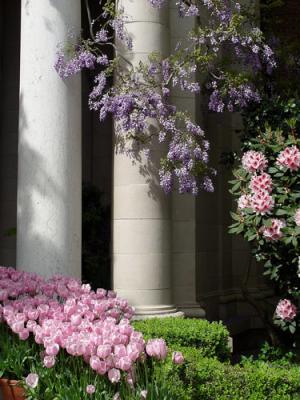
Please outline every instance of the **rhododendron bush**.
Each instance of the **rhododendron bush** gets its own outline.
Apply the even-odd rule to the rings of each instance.
[[[92,291],[90,285],[81,283],[73,278],[58,276],[46,279],[36,274],[18,271],[12,268],[0,267],[0,325],[6,325],[21,341],[25,341],[34,339],[35,343],[41,346],[41,359],[44,369],[54,368],[62,352],[69,357],[82,358],[87,368],[99,376],[106,376],[112,384],[117,384],[122,381],[134,387],[137,372],[136,367],[139,362],[145,362],[147,358],[151,357],[155,360],[165,360],[168,350],[164,339],[153,339],[146,344],[142,334],[134,329],[130,324],[130,320],[134,312],[125,300],[118,298],[115,292],[102,289]],[[37,385],[37,376],[31,374],[26,381],[33,390]],[[91,382],[86,389],[87,394],[93,394],[96,389]],[[174,363],[183,362],[179,354],[174,357]]]
[[[178,42],[169,57],[163,57],[160,53],[151,54],[148,60],[135,67],[119,51],[113,59],[109,58],[107,49],[112,47],[115,54],[115,47],[121,44],[131,50],[134,45],[130,36],[126,30],[126,23],[131,17],[113,0],[99,1],[99,14],[92,15],[89,5],[93,0],[85,0],[90,27],[88,37],[71,37],[66,44],[61,44],[57,56],[55,67],[61,78],[65,79],[83,70],[89,69],[94,76],[94,84],[89,96],[89,108],[98,113],[100,122],[112,114],[115,123],[117,149],[125,152],[132,157],[139,157],[141,152],[150,157],[153,144],[159,142],[163,151],[159,173],[160,183],[165,192],[169,194],[175,183],[180,193],[190,193],[197,194],[199,190],[213,191],[212,177],[216,173],[209,165],[209,144],[202,129],[185,110],[181,110],[172,104],[171,89],[193,93],[206,92],[209,98],[208,103],[209,109],[215,112],[232,111],[243,108],[251,103],[260,101],[260,96],[254,84],[260,76],[261,71],[271,72],[275,65],[273,50],[265,43],[263,35],[251,18],[251,9],[244,6],[235,0],[222,1],[218,0],[179,0],[175,2],[180,18],[197,18],[197,26],[186,35],[188,39],[185,43]],[[156,8],[168,7],[171,0],[148,0],[149,5]],[[226,62],[222,62],[222,51],[226,49]],[[207,79],[200,86],[199,75]],[[109,80],[115,78],[112,87]]]
[[[233,223],[230,228],[230,233],[243,235],[246,240],[251,243],[253,254],[257,261],[264,263],[264,273],[274,284],[277,292],[281,298],[274,312],[274,322],[284,330],[289,330],[293,335],[300,323],[298,307],[300,292],[300,183],[299,179],[300,165],[300,140],[295,127],[297,121],[293,119],[286,122],[285,132],[279,129],[275,130],[268,127],[258,133],[257,137],[253,137],[246,143],[240,166],[233,171],[235,179],[231,181],[231,191],[236,201],[236,211],[232,213]]]

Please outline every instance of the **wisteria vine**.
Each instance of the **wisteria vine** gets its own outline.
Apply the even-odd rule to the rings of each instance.
[[[239,2],[231,0],[178,0],[176,4],[180,18],[197,18],[198,25],[188,33],[188,43],[177,43],[173,53],[166,58],[159,54],[150,54],[148,62],[140,63],[136,68],[118,52],[111,60],[106,51],[110,46],[116,49],[116,39],[132,50],[133,43],[126,29],[126,13],[112,0],[99,0],[99,15],[93,20],[87,0],[85,0],[90,26],[90,34],[88,38],[73,38],[59,48],[55,67],[59,75],[64,79],[85,69],[93,70],[94,74],[94,86],[89,96],[89,107],[98,113],[101,121],[111,114],[115,121],[117,142],[120,148],[132,155],[143,151],[148,155],[155,140],[164,145],[165,151],[159,171],[160,183],[165,192],[169,193],[175,186],[180,193],[190,193],[197,194],[200,188],[210,192],[214,190],[212,178],[215,172],[209,165],[209,144],[202,129],[189,114],[178,109],[172,104],[171,91],[175,87],[182,91],[207,93],[209,97],[208,106],[211,111],[218,112],[238,110],[260,100],[260,96],[253,83],[263,69],[270,73],[275,66],[273,51],[264,41],[263,34],[251,21],[249,10],[242,7]],[[168,6],[169,0],[148,0],[150,5],[157,8]],[[197,77],[202,76],[207,79],[201,87]],[[108,82],[111,77],[115,78],[112,87]],[[225,51],[227,57],[221,57]]]

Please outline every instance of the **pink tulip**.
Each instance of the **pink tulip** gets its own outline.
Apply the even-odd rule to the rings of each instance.
[[[95,393],[95,389],[96,390],[94,385],[89,385],[86,387],[86,391],[88,394],[92,394]]]
[[[112,348],[111,346],[107,344],[108,345],[99,345],[97,349],[97,356],[103,359],[107,358],[111,353],[112,352]]]
[[[56,356],[58,354],[59,350],[59,345],[57,343],[54,343],[50,344],[50,345],[46,347],[45,351],[47,355]]]
[[[127,356],[121,358],[117,360],[116,361],[116,366],[120,369],[124,371],[127,371],[131,369],[132,365],[132,363],[129,357]]]
[[[175,364],[182,364],[184,362],[184,358],[182,353],[180,352],[173,352],[172,357],[172,362]]]
[[[55,357],[53,356],[45,356],[43,359],[43,365],[47,368],[52,368],[55,364]]]
[[[99,365],[97,369],[97,373],[100,375],[105,375],[108,369],[108,366],[106,362],[105,361],[101,361],[100,360]]]
[[[143,390],[140,392],[141,400],[143,400],[147,398],[147,394],[148,394],[147,390]]]
[[[29,336],[29,331],[28,329],[25,329],[21,330],[18,334],[19,338],[22,340],[27,340]]]
[[[34,373],[30,373],[26,378],[25,381],[27,385],[28,386],[32,388],[36,388],[38,384],[39,378],[39,376],[38,375]]]
[[[90,359],[90,365],[93,370],[97,370],[99,369],[101,364],[100,365],[100,361],[99,357],[95,356],[92,356]]]
[[[120,372],[118,369],[114,368],[108,371],[108,376],[109,380],[113,383],[115,383],[119,382],[121,377]]]
[[[166,358],[167,354],[167,347],[165,342],[164,339],[153,339],[149,340],[146,346],[146,350],[147,354],[151,357],[153,357],[159,360],[163,360]]]

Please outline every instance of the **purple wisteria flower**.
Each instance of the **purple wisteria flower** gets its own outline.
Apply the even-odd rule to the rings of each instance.
[[[219,112],[240,110],[253,102],[260,102],[260,96],[252,81],[264,69],[270,72],[276,65],[273,51],[264,41],[262,33],[258,28],[254,28],[244,16],[241,4],[235,0],[195,0],[191,1],[175,0],[180,17],[201,17],[202,9],[206,9],[205,25],[201,27],[201,18],[199,26],[187,34],[187,43],[178,42],[174,53],[165,59],[159,54],[151,54],[148,62],[144,62],[135,67],[125,57],[116,55],[112,60],[104,50],[109,46],[115,47],[113,39],[117,39],[117,46],[122,42],[128,49],[132,50],[132,39],[125,28],[130,20],[120,8],[115,11],[109,6],[111,2],[107,0],[102,3],[104,11],[91,23],[92,37],[80,40],[76,43],[59,48],[55,68],[61,78],[65,79],[86,69],[91,70],[94,75],[94,83],[89,96],[89,108],[97,112],[101,122],[110,115],[115,121],[117,143],[125,153],[132,157],[142,152],[151,163],[151,147],[155,137],[156,143],[164,143],[165,153],[161,158],[159,173],[160,185],[167,194],[174,188],[181,193],[191,193],[196,195],[200,189],[210,192],[214,190],[212,181],[215,171],[209,167],[209,144],[201,127],[192,119],[188,113],[178,109],[172,104],[171,89],[175,88],[184,92],[199,93],[204,87],[209,93],[208,107],[211,111]],[[149,4],[157,9],[167,5],[167,0],[148,0]],[[207,82],[200,86],[198,78],[199,73],[208,77]],[[228,60],[222,64],[223,49]],[[112,77],[116,77],[114,84],[110,84]],[[98,22],[106,18],[103,26]],[[127,68],[123,68],[127,60]],[[73,36],[71,42],[77,39]],[[248,72],[252,71],[253,78]]]

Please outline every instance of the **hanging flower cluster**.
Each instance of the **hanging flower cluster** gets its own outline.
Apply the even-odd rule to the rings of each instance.
[[[231,214],[234,221],[230,228],[230,232],[234,234],[242,234],[246,240],[252,243],[253,253],[258,261],[264,261],[265,275],[275,282],[279,289],[287,298],[279,302],[275,314],[275,322],[284,330],[288,329],[294,334],[298,323],[295,303],[299,300],[300,292],[299,260],[300,254],[299,242],[300,236],[300,213],[299,209],[300,193],[299,175],[300,165],[300,142],[291,120],[291,129],[290,134],[285,135],[279,130],[273,131],[269,128],[257,137],[248,142],[248,150],[242,155],[240,167],[233,171],[235,179],[231,181],[231,192],[237,202],[237,211]]]
[[[27,340],[31,334],[36,343],[43,346],[44,350],[42,354],[44,367],[49,369],[55,365],[59,352],[63,349],[71,356],[81,356],[87,364],[99,375],[107,375],[109,380],[113,383],[119,382],[123,374],[126,379],[133,379],[135,363],[147,356],[162,360],[166,358],[168,350],[164,339],[152,339],[146,344],[142,334],[134,330],[129,321],[133,315],[134,311],[127,301],[117,297],[115,292],[102,289],[93,292],[88,284],[83,284],[72,278],[60,276],[55,276],[47,280],[35,274],[17,271],[12,268],[0,267],[0,323],[6,323],[14,333],[18,335],[21,340]],[[27,377],[27,384],[32,387],[37,384],[36,376],[32,374]],[[174,362],[178,364],[181,360],[180,354],[174,358]],[[87,386],[88,393],[92,393],[94,389]]]
[[[184,18],[197,17],[198,27],[189,32],[187,44],[177,43],[174,53],[165,59],[160,54],[150,55],[148,62],[141,63],[134,68],[124,56],[118,55],[113,59],[109,59],[106,50],[110,47],[115,48],[114,39],[131,49],[133,44],[126,30],[127,15],[119,8],[115,9],[114,0],[107,0],[102,3],[102,8],[92,21],[89,8],[90,37],[77,39],[72,37],[66,45],[61,45],[58,51],[55,67],[60,77],[64,79],[86,68],[94,72],[94,85],[89,96],[89,107],[98,113],[100,122],[112,114],[116,122],[117,145],[119,151],[125,151],[128,155],[140,158],[141,151],[151,160],[151,149],[154,144],[166,142],[165,155],[161,157],[161,166],[158,172],[162,188],[168,194],[175,186],[182,193],[192,193],[196,195],[200,189],[210,192],[214,190],[212,181],[215,171],[209,165],[209,145],[200,126],[192,119],[188,113],[178,109],[172,104],[171,89],[176,88],[184,92],[198,93],[201,88],[196,78],[199,73],[207,77],[207,81],[202,90],[209,92],[209,108],[213,111],[221,112],[226,109],[230,111],[244,107],[250,103],[259,101],[260,97],[253,85],[248,73],[242,73],[239,64],[250,66],[256,73],[264,68],[271,70],[275,65],[273,51],[265,44],[261,31],[252,25],[249,16],[244,15],[240,3],[230,0],[223,2],[216,0],[176,0],[179,17]],[[224,47],[235,68],[222,65],[220,54]],[[148,0],[150,5],[157,8],[168,6],[168,0]],[[201,7],[206,9],[210,17],[202,21]],[[113,77],[115,81],[112,87],[107,81]]]

